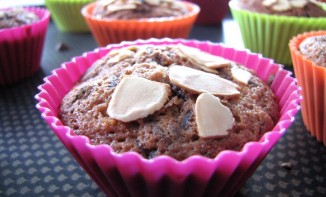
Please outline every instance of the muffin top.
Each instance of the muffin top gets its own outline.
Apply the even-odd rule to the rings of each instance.
[[[35,22],[39,21],[39,17],[32,12],[29,11],[21,8],[13,8],[15,9],[1,10],[0,11],[0,29],[8,28],[17,27],[22,25],[31,24]]]
[[[299,50],[302,54],[304,56],[308,59],[316,63],[317,65],[322,66],[326,68],[326,35],[321,35],[317,36],[309,37],[302,41],[299,46]]]
[[[94,63],[76,85],[62,100],[59,117],[63,123],[73,129],[76,134],[88,136],[91,144],[108,144],[118,153],[132,151],[138,152],[145,158],[150,159],[160,155],[168,155],[178,160],[182,160],[194,155],[200,155],[213,158],[220,152],[224,150],[240,150],[247,141],[257,141],[266,132],[272,130],[279,118],[279,108],[272,90],[250,70],[238,64],[217,56],[206,53],[198,49],[182,45],[145,45],[143,46],[131,46],[113,51]]]
[[[267,14],[278,15],[292,16],[305,17],[326,17],[326,11],[322,9],[322,4],[326,2],[323,0],[232,0],[237,2],[237,4],[240,8],[254,12]]]
[[[102,0],[97,2],[95,8],[94,6],[93,14],[96,18],[101,19],[126,19],[124,20],[133,19],[156,18],[164,17],[179,16],[186,14],[188,11],[187,9],[181,2],[172,0]]]

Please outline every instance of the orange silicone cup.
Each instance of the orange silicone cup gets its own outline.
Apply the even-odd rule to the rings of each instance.
[[[312,31],[297,35],[297,36],[291,39],[289,45],[294,68],[295,75],[298,80],[298,84],[302,87],[302,94],[303,98],[301,102],[302,108],[302,114],[304,123],[310,133],[314,136],[326,146],[326,68],[318,65],[311,61],[306,58],[300,53],[299,48],[300,43],[305,39],[309,37],[320,35],[326,35],[326,31]]]
[[[186,2],[181,2],[186,6],[189,11],[190,12],[182,16],[174,17],[151,18],[145,19],[119,20],[105,19],[98,19],[92,16],[93,10],[97,2],[94,2],[87,5],[82,9],[82,13],[95,39],[99,46],[105,46],[112,43],[118,43],[122,41],[129,41],[138,39],[159,38],[169,37],[170,38],[187,38],[196,19],[200,11],[200,7],[192,3]]]

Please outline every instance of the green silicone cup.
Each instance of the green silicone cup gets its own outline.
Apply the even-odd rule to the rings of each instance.
[[[93,2],[93,0],[45,0],[46,5],[49,10],[50,10],[52,18],[53,19],[55,24],[60,31],[65,32],[87,32],[90,30],[89,29],[82,15],[81,14],[81,10],[83,6],[89,3]]]
[[[253,52],[260,53],[264,56],[274,59],[278,63],[288,66],[293,65],[288,47],[288,44],[292,37],[301,33],[316,30],[326,30],[326,17],[313,18],[301,17],[271,15],[252,12],[238,8],[235,1],[230,1],[229,5],[233,17],[238,24],[240,29],[244,46]]]

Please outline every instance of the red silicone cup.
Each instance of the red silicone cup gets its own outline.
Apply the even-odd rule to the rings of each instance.
[[[229,5],[228,7],[229,0],[185,0],[196,4],[200,7],[201,10],[197,18],[195,23],[197,24],[204,25],[213,25],[220,24],[222,21],[224,17],[228,12],[229,10]]]
[[[43,117],[66,147],[85,170],[103,190],[109,196],[155,196],[215,196],[223,194],[223,196],[232,196],[252,174],[260,163],[294,120],[295,115],[299,109],[300,93],[295,79],[291,77],[291,73],[285,70],[279,65],[270,60],[244,50],[238,50],[219,44],[194,40],[172,39],[150,39],[109,45],[104,48],[99,48],[94,51],[75,58],[71,62],[63,63],[61,68],[54,70],[52,75],[45,78],[45,83],[39,87],[40,93],[35,96],[38,101],[37,106]],[[280,108],[280,118],[273,130],[266,133],[259,141],[246,143],[241,151],[224,150],[213,159],[202,156],[192,156],[182,161],[178,161],[168,156],[160,156],[150,160],[144,158],[137,153],[131,152],[116,154],[109,145],[91,145],[88,138],[84,136],[77,136],[72,129],[62,124],[58,117],[58,110],[62,99],[66,94],[93,63],[112,50],[131,45],[138,45],[151,44],[156,45],[177,44],[179,43],[198,48],[211,54],[218,55],[242,64],[251,69],[255,70],[258,76],[265,82],[274,77],[271,87],[277,98]]]
[[[12,28],[1,29],[0,32],[0,85],[10,84],[16,82],[33,74],[40,68],[40,64],[43,50],[44,41],[50,17],[50,13],[47,9],[41,8],[31,7],[23,8],[34,13],[41,19],[37,22],[30,24]]]

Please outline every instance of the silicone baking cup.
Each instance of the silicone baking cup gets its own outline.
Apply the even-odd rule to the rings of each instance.
[[[302,87],[302,92],[303,98],[301,102],[302,108],[302,114],[304,123],[310,133],[314,136],[326,146],[326,68],[318,65],[306,58],[301,54],[299,50],[299,46],[303,40],[309,37],[320,35],[326,36],[326,31],[314,31],[301,34],[297,35],[290,41],[289,45],[293,62],[294,70],[296,78],[297,77],[299,85]]]
[[[204,25],[212,25],[221,24],[222,20],[229,10],[229,8],[228,4],[229,0],[185,0],[196,4],[200,7],[201,10],[197,18],[195,23],[197,24]]]
[[[44,41],[50,17],[50,14],[48,10],[41,8],[31,7],[23,8],[34,13],[38,16],[40,20],[34,23],[17,27],[11,28],[0,29],[0,85],[4,85],[9,84],[16,82],[33,74],[40,68],[40,64],[43,50]]]
[[[247,51],[236,50],[223,45],[209,42],[202,42],[194,40],[170,39],[150,39],[109,45],[105,48],[99,48],[92,52],[86,53],[82,56],[74,58],[71,62],[63,63],[60,69],[54,70],[52,75],[45,78],[45,83],[39,87],[40,93],[35,96],[38,101],[37,107],[46,121],[71,153],[84,169],[104,191],[109,196],[215,196],[219,195],[232,196],[252,174],[260,163],[293,121],[295,115],[299,109],[300,93],[295,79],[291,77],[291,73],[285,70],[278,64],[273,63],[273,61]],[[224,150],[213,159],[202,156],[192,156],[180,162],[168,156],[159,156],[153,159],[149,160],[134,152],[115,153],[109,145],[90,145],[88,137],[76,135],[72,129],[62,124],[58,117],[58,111],[62,99],[66,94],[93,63],[112,50],[131,45],[138,45],[151,44],[156,45],[177,44],[179,43],[198,48],[209,53],[221,56],[244,65],[249,68],[254,70],[261,79],[266,82],[274,78],[270,86],[277,98],[280,108],[280,119],[272,130],[263,135],[259,141],[246,143],[241,151]]]
[[[252,52],[261,53],[266,57],[272,58],[278,63],[288,66],[292,66],[291,56],[288,48],[288,44],[292,37],[296,35],[307,31],[320,30],[326,29],[326,17],[305,17],[283,16],[271,15],[252,12],[245,10],[243,10],[236,5],[237,1],[231,0],[229,3],[232,15],[239,25],[243,41],[245,47],[251,50]]]
[[[62,32],[89,32],[89,29],[82,15],[81,16],[81,11],[82,7],[89,3],[93,2],[95,0],[45,0],[45,3],[47,7],[51,12],[53,20],[57,28]]]
[[[90,28],[93,35],[99,46],[104,46],[111,43],[118,43],[122,41],[129,41],[138,39],[161,38],[167,37],[172,38],[187,38],[198,15],[201,9],[195,4],[188,2],[182,2],[189,12],[185,15],[174,17],[164,17],[158,18],[138,19],[125,20],[103,19],[98,19],[92,16],[93,10],[97,2],[95,2],[85,6],[82,10],[82,13]]]

